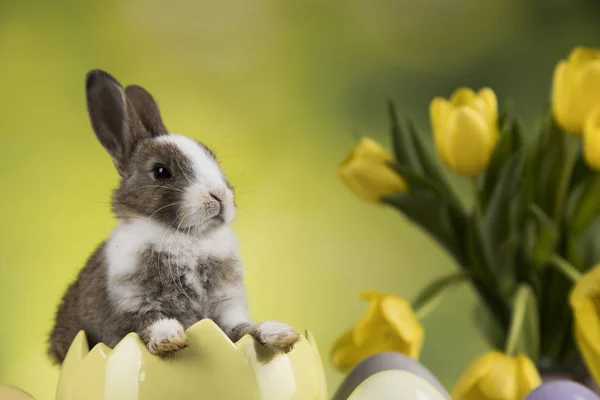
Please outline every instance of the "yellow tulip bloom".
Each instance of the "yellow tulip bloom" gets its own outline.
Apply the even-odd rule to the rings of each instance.
[[[467,88],[461,88],[454,92],[449,101],[440,97],[434,98],[430,105],[430,117],[434,138],[438,153],[445,164],[452,170],[462,175],[475,176],[486,169],[498,139],[498,119],[497,100],[494,92],[488,88],[482,89],[477,93]]]
[[[600,50],[582,47],[575,47],[567,59],[558,63],[554,72],[552,98],[552,109],[554,117],[560,126],[571,134],[581,135],[585,120],[591,111],[600,105]]]
[[[587,163],[590,167],[596,170],[600,170],[600,106],[597,107],[590,113],[586,119],[584,127],[584,138],[583,142],[584,156]]]
[[[600,382],[600,300],[600,265],[597,265],[577,280],[569,296],[569,302],[574,314],[574,330],[575,340],[590,372],[597,382]]]
[[[512,357],[498,351],[494,351],[481,356],[465,371],[452,391],[452,399],[457,400],[521,400],[530,392],[541,384],[541,378],[535,364],[527,357],[523,355]]]
[[[347,371],[364,359],[375,354],[386,352],[397,352],[405,354],[414,359],[418,359],[424,340],[424,330],[408,302],[402,298],[389,294],[372,291],[359,293],[359,298],[369,301],[369,306],[365,314],[355,327],[344,333],[334,344],[331,354],[332,364],[341,371]]]
[[[386,164],[393,161],[393,157],[387,152],[376,142],[369,138],[363,138],[360,142],[357,147],[352,150],[338,168],[338,174],[342,181],[360,198],[367,201],[375,202],[379,202],[382,196],[406,192],[407,188],[406,181]]]

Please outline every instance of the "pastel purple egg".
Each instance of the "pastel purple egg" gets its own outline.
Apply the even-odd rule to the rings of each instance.
[[[400,353],[390,352],[384,352],[368,357],[355,366],[342,383],[333,397],[333,400],[346,400],[356,387],[369,377],[379,372],[389,370],[400,370],[409,372],[423,379],[433,386],[445,399],[450,399],[450,396],[444,387],[432,373],[424,366],[420,362]]]
[[[564,380],[555,380],[541,385],[530,393],[524,400],[600,400],[600,398],[589,389],[581,384],[572,381]]]

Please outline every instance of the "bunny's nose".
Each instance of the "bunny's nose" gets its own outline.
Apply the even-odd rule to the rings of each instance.
[[[214,192],[210,192],[209,194],[212,198],[220,203],[222,202],[221,198],[218,193]]]
[[[221,215],[223,211],[223,201],[220,193],[216,191],[212,191],[208,193],[216,202],[218,210],[218,215]]]

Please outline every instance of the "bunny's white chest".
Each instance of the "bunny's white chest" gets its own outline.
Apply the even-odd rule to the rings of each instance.
[[[234,234],[230,227],[225,226],[201,237],[190,235],[170,229],[164,227],[154,222],[143,219],[138,219],[133,221],[120,224],[112,233],[105,246],[105,254],[108,265],[108,278],[132,274],[138,267],[140,256],[150,247],[153,251],[168,255],[169,262],[181,268],[187,268],[195,266],[207,258],[216,258],[221,259],[238,257],[238,245]]]

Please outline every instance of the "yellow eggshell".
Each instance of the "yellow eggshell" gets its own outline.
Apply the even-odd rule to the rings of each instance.
[[[88,351],[87,341],[84,333],[80,332],[72,344],[62,367],[56,400],[90,400],[123,399],[141,400],[160,399],[190,399],[194,398],[213,399],[278,400],[323,400],[327,397],[322,363],[313,338],[308,332],[289,354],[274,356],[266,351],[255,339],[247,335],[234,344],[213,321],[206,319],[199,322],[186,330],[190,347],[176,353],[172,358],[162,359],[149,353],[139,336],[133,333],[129,334],[112,350],[101,344]]]
[[[0,385],[0,399],[5,400],[31,400],[34,398],[22,390],[11,386]]]

